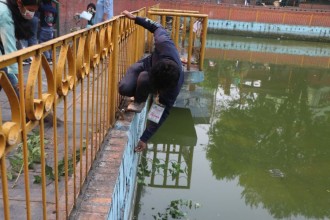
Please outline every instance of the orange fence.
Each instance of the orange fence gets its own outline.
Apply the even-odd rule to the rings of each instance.
[[[2,86],[0,108],[0,148],[1,182],[0,219],[67,219],[76,203],[84,182],[109,129],[113,126],[116,119],[116,113],[121,104],[122,97],[117,92],[118,83],[128,67],[142,57],[144,53],[145,36],[144,29],[125,17],[121,16],[89,28],[71,33],[41,44],[37,45],[9,54],[0,56],[0,69],[12,64],[18,64],[19,94],[19,100],[4,71],[0,71],[0,85]],[[42,52],[52,49],[53,65],[48,63]],[[23,66],[23,60],[32,57],[32,62],[30,66]],[[146,16],[146,8],[134,13],[141,16]]]

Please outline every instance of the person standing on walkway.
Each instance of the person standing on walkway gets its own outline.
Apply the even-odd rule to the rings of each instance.
[[[170,112],[170,110],[174,104],[184,81],[184,74],[182,65],[178,51],[174,43],[165,29],[158,23],[146,18],[138,17],[125,10],[122,14],[123,14],[128,18],[135,21],[135,23],[143,27],[154,34],[155,49],[150,56],[146,57],[129,67],[125,75],[119,83],[119,93],[124,96],[134,97],[134,101],[128,105],[127,110],[139,113],[144,107],[147,99],[150,93],[155,95],[154,101],[149,111],[148,116],[149,121],[135,149],[136,153],[142,151],[147,148],[147,142],[167,118]]]
[[[87,10],[82,12],[83,13],[76,13],[74,17],[74,18],[77,22],[77,24],[80,20],[82,18],[88,21],[87,22],[86,28],[88,28],[92,26],[96,23],[95,20],[96,7],[94,3],[89,3],[87,6]]]
[[[39,43],[42,43],[50,40],[53,39],[54,35],[54,30],[53,25],[54,27],[57,17],[57,11],[55,7],[53,7],[52,2],[51,0],[42,0],[43,4],[41,5],[39,9],[40,15],[40,26]],[[50,49],[49,51],[45,51],[44,54],[49,64],[52,64],[52,53]]]
[[[21,40],[20,43],[21,48],[24,48],[32,46],[37,44],[38,42],[38,37],[39,19],[39,14],[36,12],[31,20],[30,19],[31,25],[31,29],[32,33],[33,33],[31,37],[26,40]],[[29,58],[23,61],[23,65],[27,65],[31,63],[32,62],[32,58]],[[18,49],[20,49],[19,47]]]
[[[113,17],[113,0],[97,0],[96,7],[95,22],[96,24],[110,19]]]
[[[96,23],[95,21],[96,7],[94,3],[89,3],[87,6],[87,12],[91,14],[92,16],[90,20],[88,20],[87,24],[86,28],[87,26],[87,28],[92,26]]]
[[[17,51],[16,40],[29,39],[33,34],[30,20],[33,19],[35,13],[38,9],[39,5],[39,0],[0,0],[0,42],[2,50],[0,50],[0,55],[7,54]],[[5,69],[6,74],[10,82],[18,95],[18,80],[17,76],[18,72],[18,64],[16,63],[9,66]]]

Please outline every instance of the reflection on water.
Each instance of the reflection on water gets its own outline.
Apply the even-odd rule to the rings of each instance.
[[[149,144],[140,166],[140,182],[137,194],[135,213],[135,219],[308,219],[330,219],[330,99],[330,73],[327,65],[317,65],[307,62],[290,62],[298,58],[293,54],[272,54],[266,51],[263,57],[251,59],[251,51],[242,51],[225,48],[206,50],[206,59],[204,73],[187,73],[185,85],[176,104],[177,107],[190,109],[190,117],[177,117],[166,125],[169,129],[159,130],[160,135],[155,136]],[[278,60],[268,60],[268,57],[276,56]],[[291,42],[292,52],[297,42]],[[323,46],[311,44],[305,47]],[[236,39],[239,43],[246,39]],[[193,138],[196,130],[197,140]],[[315,56],[310,59],[318,60]],[[179,133],[184,130],[188,132]]]

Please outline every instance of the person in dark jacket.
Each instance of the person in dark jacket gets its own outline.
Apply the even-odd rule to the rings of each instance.
[[[149,121],[135,149],[136,153],[142,151],[147,148],[147,142],[162,124],[169,115],[171,107],[173,106],[180,91],[184,80],[184,75],[182,65],[178,51],[166,30],[159,24],[149,19],[136,16],[125,10],[123,13],[128,19],[135,20],[135,23],[145,28],[154,34],[155,48],[151,55],[141,60],[129,67],[125,75],[119,84],[119,94],[130,97],[134,96],[134,102],[130,103],[127,108],[128,111],[141,112],[150,93],[154,94],[156,97],[154,102],[149,111],[148,116]]]
[[[33,34],[30,20],[34,17],[35,12],[38,10],[39,4],[39,0],[0,0],[0,56],[4,54],[9,54],[13,52],[17,51],[16,40],[29,39]],[[14,63],[6,68],[4,70],[8,78],[16,92],[19,96],[18,87],[18,80],[17,76],[18,72],[18,64]]]
[[[41,5],[39,9],[40,15],[40,28],[39,39],[39,43],[42,43],[50,40],[54,38],[54,28],[53,28],[56,22],[57,16],[57,12],[56,8],[52,5],[52,1],[50,0],[42,0],[43,4]],[[44,54],[49,64],[52,64],[52,53],[49,49],[49,51],[45,51]]]

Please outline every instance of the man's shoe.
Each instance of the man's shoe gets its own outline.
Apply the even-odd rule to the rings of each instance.
[[[140,113],[145,106],[145,102],[140,103],[134,102],[133,102],[129,104],[127,108],[127,111],[131,111],[133,112]]]
[[[23,60],[22,64],[24,65],[28,65],[32,63],[31,62],[30,58]]]

